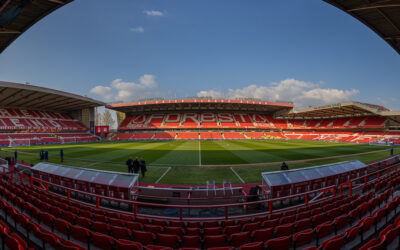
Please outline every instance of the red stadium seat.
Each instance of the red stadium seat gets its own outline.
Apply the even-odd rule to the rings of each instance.
[[[293,233],[294,225],[294,223],[289,223],[291,224],[287,224],[275,227],[274,232],[275,230],[275,237],[289,236],[290,235]]]
[[[111,227],[112,236],[116,239],[131,240],[132,240],[132,233],[130,229],[124,227],[112,226]]]
[[[200,228],[188,228],[190,227],[186,228],[186,234],[189,236],[196,236],[201,235],[201,231]]]
[[[260,225],[264,228],[271,228],[275,227],[279,225],[279,219],[271,219],[273,220],[269,220],[262,222],[262,225]]]
[[[80,245],[68,240],[64,240],[66,241],[60,242],[58,243],[55,249],[58,250],[84,250],[87,249],[81,246]]]
[[[85,228],[90,229],[91,229],[92,225],[92,223],[93,223],[91,219],[84,217],[76,217],[75,221],[77,225],[78,225]]]
[[[326,222],[316,227],[315,232],[316,230],[317,240],[317,244],[320,243],[323,238],[328,236],[334,233],[334,223],[332,222]]]
[[[240,246],[240,250],[260,250],[264,249],[264,243],[262,242],[251,242],[253,243],[242,244],[244,245]]]
[[[134,230],[132,232],[134,241],[136,241],[142,244],[142,245],[146,245],[153,244],[154,242],[155,235],[153,233],[149,232],[146,232]]]
[[[380,242],[379,240],[374,238],[375,239],[372,239],[366,243],[361,247],[360,246],[359,250],[367,250],[372,248],[370,247],[372,247],[379,244]]]
[[[5,246],[9,247],[8,248],[8,249],[19,250],[25,250],[24,246],[15,238],[9,235],[6,235],[5,238]]]
[[[163,220],[159,220],[153,219],[152,222],[153,225],[156,225],[164,227],[168,225],[167,221]]]
[[[88,249],[89,247],[90,232],[89,230],[79,226],[75,225],[71,225],[70,233],[71,237],[80,242],[88,244]]]
[[[95,233],[96,232],[106,235],[109,235],[110,229],[110,225],[102,222],[98,222],[96,221],[92,223],[92,229]]]
[[[235,233],[239,233],[241,230],[242,226],[240,225],[234,225],[232,226],[228,226],[224,228],[224,233],[228,235],[234,234]]]
[[[249,231],[245,232],[237,233],[230,235],[230,244],[235,247],[240,247],[240,246],[249,242],[250,242],[250,232]]]
[[[143,229],[143,225],[141,223],[132,221],[126,221],[125,223],[125,227],[129,228],[127,229],[136,230],[141,230]]]
[[[301,231],[293,235],[294,246],[297,248],[298,248],[311,243],[313,241],[315,234],[314,230],[310,229],[306,229],[306,230]]]
[[[340,235],[337,235],[333,237],[332,238],[325,241],[321,244],[321,248],[324,250],[335,250],[340,249],[344,246],[346,242],[344,236]]]
[[[157,234],[157,243],[158,245],[167,246],[175,249],[180,247],[180,237],[176,235],[166,234]]]
[[[304,219],[296,221],[295,224],[296,232],[299,232],[304,230],[307,229],[311,228],[311,222],[312,222],[310,218],[306,219]]]
[[[144,224],[144,230],[155,234],[160,233],[163,231],[163,227],[156,225]]]
[[[115,242],[115,240],[113,237],[100,233],[92,232],[91,235],[91,241],[93,245],[99,248],[106,250],[112,250]]]
[[[220,235],[206,235],[204,238],[204,246],[205,248],[216,247],[223,247],[228,245],[227,240],[227,236],[224,234]]]
[[[185,230],[183,227],[164,227],[164,233],[167,234],[171,234],[181,236],[184,234]]]
[[[115,241],[116,245],[116,249],[121,250],[140,250],[142,249],[142,245],[141,243],[132,241],[124,240],[120,239],[122,240],[117,240]]]
[[[54,222],[55,228],[56,231],[65,235],[69,237],[70,233],[70,229],[71,225],[68,221],[61,219],[56,218]]]
[[[255,242],[260,241],[265,241],[273,238],[273,228],[262,228],[264,229],[259,229],[252,232],[251,236],[253,241]]]
[[[186,236],[182,236],[182,247],[187,248],[198,248],[200,249],[202,247],[201,238],[200,236],[188,236],[184,235]]]
[[[218,235],[222,234],[223,230],[223,228],[221,227],[207,227],[203,229],[204,236],[205,235]]]
[[[149,245],[146,246],[142,249],[149,250],[172,250],[172,248],[165,246]]]
[[[205,221],[203,224],[203,228],[207,228],[210,227],[212,228],[219,227],[219,223],[216,221]]]
[[[268,240],[267,240],[265,244],[266,248],[270,250],[289,250],[291,246],[291,236],[285,236],[277,238]]]

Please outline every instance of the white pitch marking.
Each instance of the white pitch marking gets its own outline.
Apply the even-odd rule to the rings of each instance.
[[[96,162],[86,165],[86,167],[90,167],[100,163],[102,162]]]
[[[245,182],[238,174],[231,166],[230,168],[232,171],[242,183],[246,183]]]
[[[155,182],[156,184],[159,183],[160,180],[170,171],[171,167],[167,167],[169,168],[161,175],[159,179]]]
[[[199,139],[198,141],[198,145],[199,159],[199,165],[201,168],[202,163],[201,154],[201,144]]]

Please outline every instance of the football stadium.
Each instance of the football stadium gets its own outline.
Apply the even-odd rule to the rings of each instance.
[[[400,112],[373,102],[348,101],[299,108],[291,101],[268,100],[252,97],[223,97],[201,96],[181,98],[145,98],[129,101],[112,102],[106,97],[99,100],[60,89],[0,80],[0,226],[1,249],[166,249],[211,249],[216,250],[247,249],[400,249]],[[323,0],[336,11],[340,10],[359,20],[394,49],[393,53],[400,54],[400,1]],[[38,0],[34,1],[0,0],[0,53],[38,22],[73,1],[67,0]],[[96,117],[101,107],[116,114],[116,130],[97,122]],[[151,11],[148,16],[164,16],[163,12]],[[133,32],[144,33],[143,28]]]

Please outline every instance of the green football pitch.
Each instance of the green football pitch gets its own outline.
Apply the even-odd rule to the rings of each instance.
[[[389,147],[372,145],[289,140],[223,140],[219,141],[164,141],[142,142],[109,142],[74,144],[36,146],[9,148],[4,148],[1,154],[11,156],[16,148],[19,152],[18,160],[34,164],[39,162],[39,149],[48,149],[50,162],[60,164],[59,151],[62,147],[64,154],[64,164],[74,166],[113,171],[128,172],[125,163],[129,156],[136,157],[144,157],[148,166],[148,171],[145,178],[140,178],[140,182],[174,184],[188,184],[199,185],[204,184],[208,180],[215,180],[217,184],[228,178],[234,183],[245,183],[260,182],[262,172],[279,170],[281,161],[289,162],[289,169],[313,166],[335,162],[357,159],[364,162],[374,161],[389,156]],[[400,148],[395,148],[395,153],[400,153]]]

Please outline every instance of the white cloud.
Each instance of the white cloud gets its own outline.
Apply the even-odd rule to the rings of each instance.
[[[138,26],[138,27],[131,28],[130,30],[131,32],[142,33],[144,32],[144,28],[142,26]]]
[[[104,98],[104,99],[109,100],[113,97],[112,90],[110,87],[107,87],[98,85],[90,90],[90,94],[91,93]]]
[[[154,97],[154,91],[158,86],[154,76],[150,74],[145,74],[139,78],[139,82],[126,82],[119,78],[112,81],[109,86],[97,86],[90,90],[90,93],[97,95],[104,98],[108,100],[121,101],[131,101],[144,98]]]
[[[165,14],[163,12],[155,10],[147,10],[143,11],[143,13],[149,16],[164,16]]]
[[[323,105],[346,101],[359,93],[359,91],[355,89],[346,90],[334,89],[325,89],[314,83],[301,81],[294,79],[286,79],[279,82],[274,82],[264,86],[250,85],[243,88],[235,89],[230,89],[225,93],[215,90],[204,90],[197,93],[197,96],[201,97],[208,96],[219,98],[225,97],[229,98],[248,97],[265,99],[271,101],[290,101],[294,102],[296,108],[302,108],[310,106]]]

